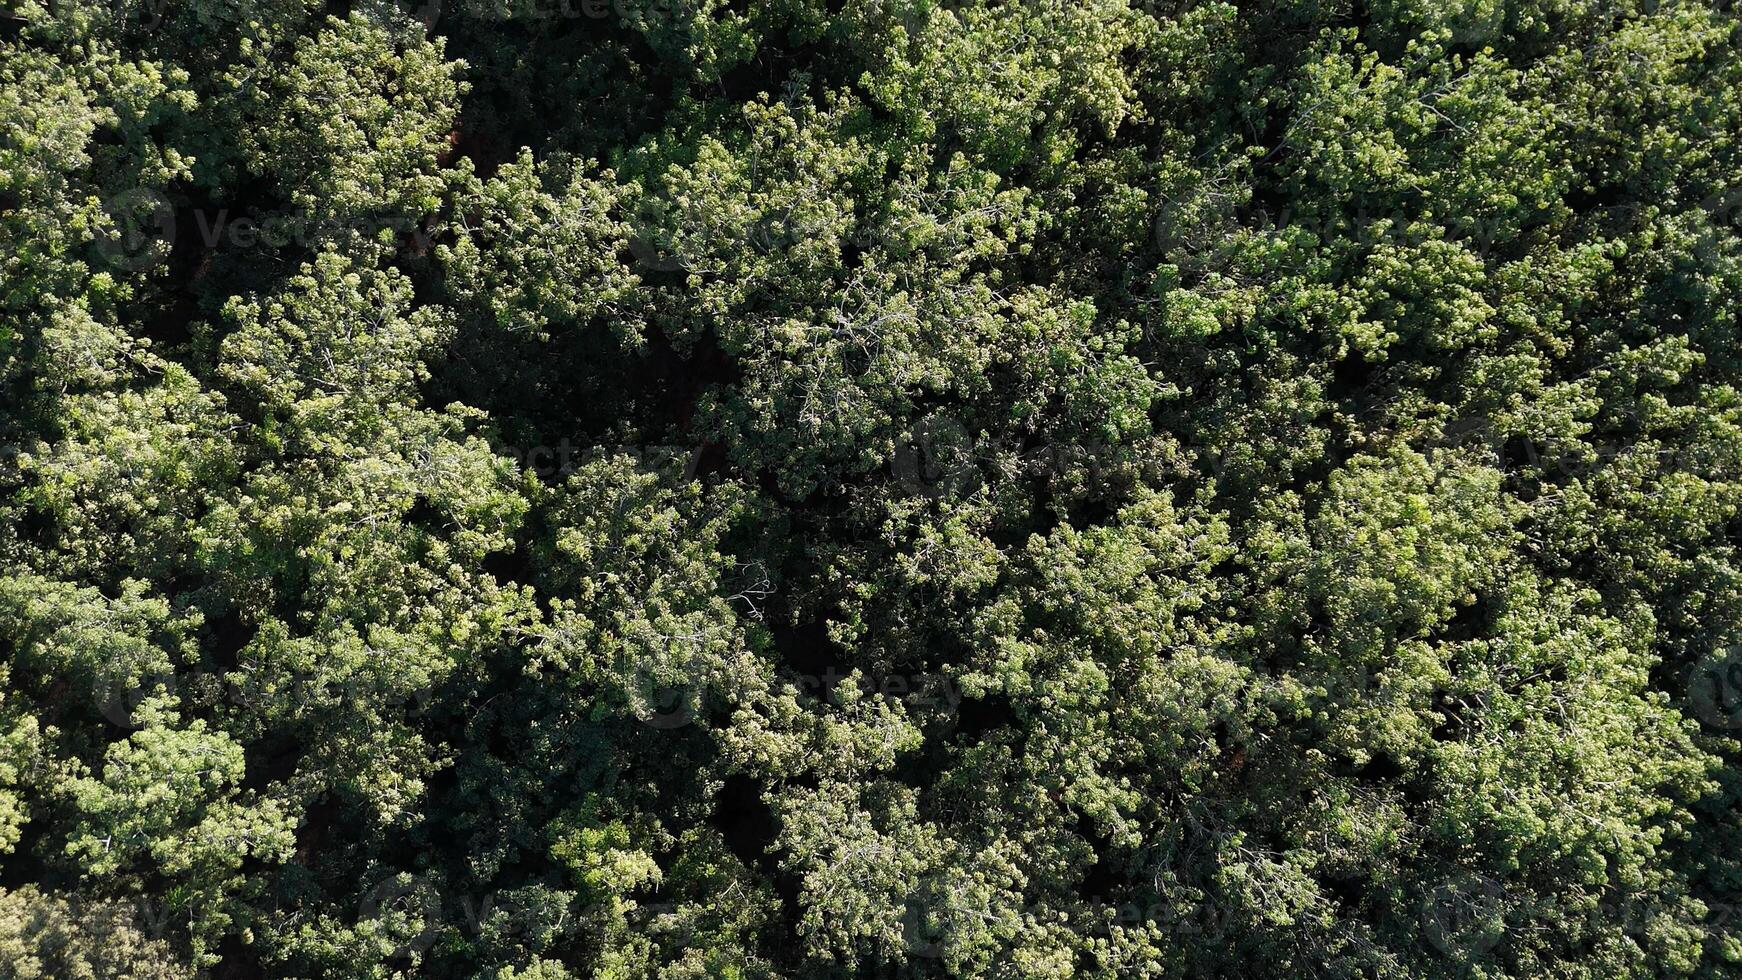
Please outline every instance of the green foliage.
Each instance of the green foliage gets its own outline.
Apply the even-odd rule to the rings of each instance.
[[[1734,917],[1742,900],[1742,336],[1742,24],[1731,4],[1562,0],[1270,4],[892,0],[594,0],[19,2],[0,22],[0,978],[817,977],[1725,977],[1742,970]]]
[[[198,974],[179,959],[169,943],[141,928],[132,907],[128,903],[43,893],[32,885],[0,892],[0,977],[11,980],[186,980]]]

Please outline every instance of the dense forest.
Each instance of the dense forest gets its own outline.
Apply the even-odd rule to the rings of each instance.
[[[0,16],[0,979],[234,978],[1319,977],[1742,977],[1742,17],[1728,0],[12,0]]]

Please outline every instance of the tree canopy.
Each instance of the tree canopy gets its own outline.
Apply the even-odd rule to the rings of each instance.
[[[1323,977],[1641,978],[1742,976],[1742,18],[1729,0],[765,0],[13,0],[0,18],[0,980],[228,978]]]

